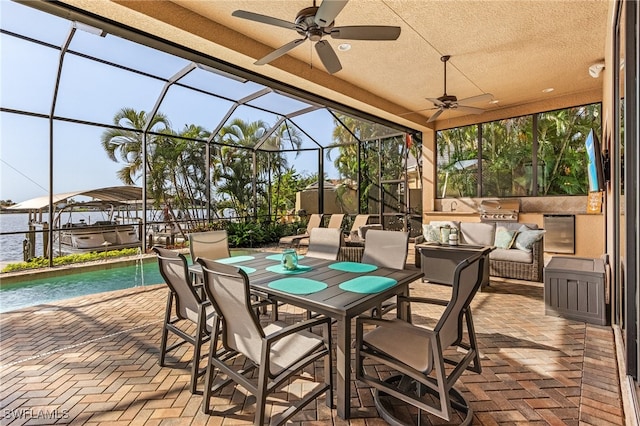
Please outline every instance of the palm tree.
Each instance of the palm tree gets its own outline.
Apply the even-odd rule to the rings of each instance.
[[[118,128],[104,130],[101,139],[101,144],[110,159],[115,162],[121,161],[124,165],[117,173],[118,178],[126,185],[134,185],[142,170],[142,163],[143,131],[149,118],[144,110],[138,112],[131,108],[123,108],[113,117],[113,122]],[[162,135],[149,134],[148,143],[150,148],[158,145],[171,134],[170,123],[167,117],[161,113],[157,113],[152,118],[148,131]],[[152,170],[151,162],[148,162],[147,172]]]
[[[219,156],[219,184],[217,188],[217,193],[222,194],[227,198],[227,203],[221,204],[233,209],[238,216],[246,216],[250,213],[253,195],[252,186],[255,171],[255,180],[257,195],[264,200],[268,195],[267,185],[269,173],[280,173],[287,168],[286,158],[279,151],[286,143],[298,149],[302,143],[298,132],[285,126],[278,128],[263,145],[274,151],[257,153],[257,170],[253,171],[253,149],[271,127],[265,122],[261,120],[246,122],[241,119],[235,119],[222,128],[218,136],[218,142],[225,144],[216,151]]]

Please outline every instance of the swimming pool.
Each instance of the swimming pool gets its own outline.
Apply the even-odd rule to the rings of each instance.
[[[4,281],[0,287],[0,313],[7,312],[26,307],[38,305],[80,296],[130,288],[164,283],[155,256],[144,258],[126,266],[104,265],[105,269],[79,270],[82,272],[68,271],[51,276],[8,284]],[[253,250],[239,249],[231,249],[231,255],[236,256],[250,254]],[[187,261],[191,263],[190,255],[186,255]]]
[[[95,270],[36,279],[13,284],[3,284],[0,288],[0,314],[22,308],[80,296],[129,288],[138,286],[158,284],[164,282],[159,272],[157,261],[143,263],[139,262],[133,265],[100,270]]]

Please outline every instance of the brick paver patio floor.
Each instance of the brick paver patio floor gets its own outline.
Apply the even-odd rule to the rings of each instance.
[[[155,285],[73,299],[1,314],[0,381],[1,425],[31,424],[142,425],[224,425],[251,424],[254,412],[253,397],[248,398],[242,388],[229,387],[213,398],[214,415],[210,416],[200,412],[202,397],[188,391],[190,350],[186,345],[173,354],[167,367],[158,366],[159,343],[166,298],[165,285]],[[624,423],[617,375],[613,333],[611,329],[544,315],[543,283],[497,281],[476,296],[472,306],[482,357],[483,374],[464,373],[457,386],[469,399],[474,410],[474,424],[620,425]],[[382,425],[386,423],[377,414],[370,389],[354,382],[351,404],[355,418],[345,422],[325,405],[324,397],[294,418],[294,424]],[[447,297],[448,287],[416,282],[411,287],[412,295]],[[429,322],[438,312],[413,308],[414,323]],[[288,320],[301,319],[305,312],[285,305],[283,317]]]

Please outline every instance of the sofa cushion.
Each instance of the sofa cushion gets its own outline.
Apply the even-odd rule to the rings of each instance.
[[[531,252],[533,244],[538,241],[543,237],[545,230],[532,230],[525,226],[522,226],[517,235],[514,246],[516,248],[527,252]]]
[[[517,235],[518,231],[503,229],[505,228],[497,228],[496,231],[494,245],[498,248],[506,249],[510,249],[514,243]]]
[[[495,223],[475,222],[460,222],[461,242],[467,244],[486,246],[493,246],[495,239]]]
[[[512,249],[505,249],[497,248],[491,252],[489,256],[490,260],[507,261],[517,262],[524,263],[533,263],[533,255],[532,251],[526,252],[522,250]]]

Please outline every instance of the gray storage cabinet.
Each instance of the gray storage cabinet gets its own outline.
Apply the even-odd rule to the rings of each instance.
[[[554,256],[544,269],[544,283],[545,315],[561,316],[568,319],[586,322],[599,325],[607,325],[609,316],[609,307],[606,303],[605,294],[605,272],[604,261],[600,259]]]

